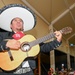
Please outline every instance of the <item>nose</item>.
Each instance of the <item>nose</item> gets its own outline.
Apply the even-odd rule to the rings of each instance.
[[[17,20],[17,22],[20,22],[20,20]]]

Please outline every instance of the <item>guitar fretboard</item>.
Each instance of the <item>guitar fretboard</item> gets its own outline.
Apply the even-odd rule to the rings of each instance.
[[[38,39],[31,42],[29,42],[30,47],[34,46],[41,43],[46,41],[54,37],[56,35],[53,33],[51,33],[43,37]]]

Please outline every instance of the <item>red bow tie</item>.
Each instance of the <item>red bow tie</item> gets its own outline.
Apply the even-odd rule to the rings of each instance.
[[[21,32],[16,32],[18,33],[15,33],[12,37],[17,40],[21,39],[25,34]]]

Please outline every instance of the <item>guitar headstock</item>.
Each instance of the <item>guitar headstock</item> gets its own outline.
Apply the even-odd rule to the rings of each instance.
[[[60,30],[62,34],[68,34],[72,32],[72,28],[70,27],[66,27]]]

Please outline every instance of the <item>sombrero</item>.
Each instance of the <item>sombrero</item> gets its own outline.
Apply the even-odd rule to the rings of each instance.
[[[12,19],[17,17],[21,18],[24,22],[24,31],[26,31],[30,30],[34,28],[36,24],[36,18],[32,10],[29,8],[23,5],[19,4],[10,4],[6,6],[5,6],[1,9],[0,10],[0,27],[5,30],[7,31],[11,31],[10,26],[11,21]]]

